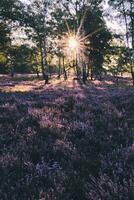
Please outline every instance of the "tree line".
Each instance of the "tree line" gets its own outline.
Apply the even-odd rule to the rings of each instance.
[[[25,4],[18,0],[1,0],[0,5],[0,73],[6,73],[10,72],[13,77],[14,72],[23,73],[27,73],[36,72],[38,77],[41,72],[44,79],[48,82],[48,76],[52,73],[57,73],[59,79],[63,74],[65,79],[67,78],[67,73],[70,69],[74,69],[78,78],[79,78],[85,83],[88,78],[101,80],[104,75],[109,73],[117,77],[125,72],[129,72],[132,74],[133,82],[134,84],[134,64],[133,60],[134,38],[134,6],[132,0],[108,0],[109,5],[118,11],[120,18],[125,25],[125,38],[118,34],[112,33],[107,27],[104,19],[103,6],[104,0],[62,0],[60,1],[56,0],[52,1],[42,0],[34,0],[29,4]],[[85,59],[81,59],[78,63],[78,58],[68,59],[68,55],[65,55],[62,44],[60,44],[61,39],[65,36],[67,32],[71,32],[78,33],[86,38],[84,43],[84,49],[82,53]],[[12,32],[18,28],[24,30],[31,44],[27,45],[24,41],[23,44],[13,44]],[[122,46],[123,40],[125,42]]]

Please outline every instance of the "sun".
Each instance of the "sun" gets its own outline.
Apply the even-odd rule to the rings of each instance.
[[[84,14],[80,22],[79,28],[78,26],[76,30],[71,30],[68,23],[67,24],[67,20],[65,18],[65,22],[67,30],[67,31],[61,38],[57,40],[57,46],[60,50],[64,56],[66,56],[68,60],[72,60],[72,58],[77,57],[78,60],[85,60],[87,59],[87,55],[86,52],[89,52],[90,48],[91,50],[90,44],[90,40],[89,38],[101,31],[104,29],[102,28],[100,28],[96,30],[93,32],[87,34],[84,30],[84,21],[86,14],[88,10],[84,12]]]
[[[63,37],[61,43],[62,48],[64,53],[68,56],[71,55],[71,56],[75,54],[79,54],[81,52],[85,49],[85,46],[84,41],[83,41],[81,36],[77,36],[77,34],[76,34],[72,32],[73,33],[68,33],[64,36]]]
[[[74,36],[70,36],[68,39],[68,48],[72,50],[75,50],[79,48],[79,43],[78,39]]]

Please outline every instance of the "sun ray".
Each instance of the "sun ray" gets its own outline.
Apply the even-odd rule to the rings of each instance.
[[[83,26],[86,14],[88,10],[86,10],[84,14],[84,15],[81,20],[80,25],[77,30],[71,31],[71,30],[68,23],[66,19],[65,18],[65,22],[67,29],[67,33],[63,36],[61,40],[60,40],[58,45],[60,46],[62,52],[67,58],[68,59],[72,60],[72,57],[77,57],[77,59],[81,62],[80,60],[82,56],[84,59],[84,57],[86,50],[88,51],[92,49],[90,46],[89,38],[103,30],[103,28],[99,28],[96,30],[86,35],[85,34],[84,29],[83,31]]]
[[[77,33],[76,35],[79,36],[80,34],[80,30],[82,29],[84,22],[88,9],[84,12],[84,14],[81,20],[80,24],[78,28]]]
[[[87,39],[97,33],[104,29],[105,28],[100,28],[95,31],[91,33],[90,33],[84,37],[82,37],[80,41],[83,41]]]
[[[65,18],[65,22],[69,35],[71,32],[71,31],[68,24],[67,20]]]

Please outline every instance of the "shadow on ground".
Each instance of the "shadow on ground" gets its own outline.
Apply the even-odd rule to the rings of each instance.
[[[13,200],[44,199],[49,200],[53,199],[60,200],[96,200],[100,199],[105,200],[109,199],[112,200],[117,198],[121,200],[133,199],[133,163],[134,159],[133,155],[133,151],[134,109],[134,93],[133,88],[110,88],[105,84],[99,84],[92,82],[85,86],[71,80],[61,83],[58,79],[54,82],[47,86],[40,82],[27,92],[1,92],[0,95],[0,185],[0,195],[2,200],[13,199]]]

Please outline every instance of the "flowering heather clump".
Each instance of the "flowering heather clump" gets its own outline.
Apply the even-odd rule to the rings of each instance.
[[[70,80],[63,82],[57,81],[45,87],[41,81],[31,82],[29,92],[26,82],[22,83],[27,88],[20,91],[13,91],[10,83],[10,90],[1,90],[0,97],[0,199],[3,200],[38,200],[40,199],[51,200],[130,200],[134,199],[134,139],[133,135],[134,131],[134,88],[116,88],[115,86],[109,87],[109,85],[91,82],[88,86],[84,86],[74,83]]]

